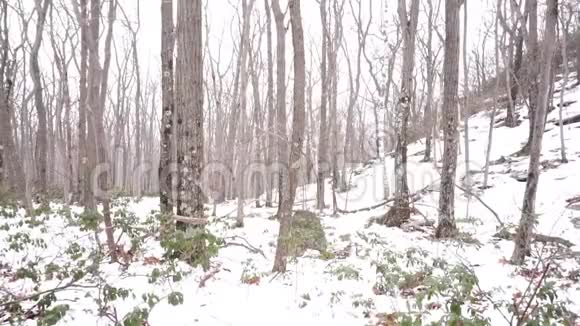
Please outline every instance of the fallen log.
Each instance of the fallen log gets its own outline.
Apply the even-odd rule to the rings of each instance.
[[[365,211],[368,211],[385,206],[387,204],[395,201],[395,198],[390,198],[388,199],[383,201],[379,203],[372,206],[353,210],[343,210],[337,207],[337,211],[342,214],[350,214],[357,213]],[[415,202],[419,200],[422,194],[424,194],[428,191],[431,186],[432,185],[430,185],[423,188],[417,192],[409,196],[409,203],[411,203]]]
[[[580,203],[580,196],[576,196],[568,199],[566,199],[566,202],[569,204],[566,206],[569,206],[576,203]]]
[[[532,236],[532,241],[536,242],[549,243],[554,243],[559,244],[567,248],[573,247],[575,244],[568,240],[559,237],[537,234],[534,233]],[[494,237],[505,240],[513,240],[515,236],[515,233],[511,233],[506,231],[507,230],[503,230],[493,235]]]
[[[562,120],[562,124],[565,125],[567,125],[580,122],[580,114],[578,114],[573,116]],[[556,120],[555,125],[559,126],[561,122],[557,121]]]
[[[187,217],[179,215],[174,215],[173,218],[174,221],[179,222],[190,225],[204,225],[208,224],[208,222],[207,218],[199,218]]]

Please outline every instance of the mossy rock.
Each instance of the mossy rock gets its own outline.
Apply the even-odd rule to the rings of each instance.
[[[327,248],[327,242],[320,218],[313,212],[299,210],[294,212],[292,223],[291,232],[288,248],[289,248],[289,255],[296,257],[303,255],[307,249],[316,250],[320,252],[325,252]]]

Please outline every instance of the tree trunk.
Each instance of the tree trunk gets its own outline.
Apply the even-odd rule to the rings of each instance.
[[[540,52],[538,46],[538,19],[537,0],[526,0],[525,9],[529,16],[528,35],[528,42],[527,46],[528,52],[528,74],[527,81],[529,102],[528,112],[529,128],[528,137],[526,143],[516,155],[530,155],[530,148],[533,141],[533,131],[536,117],[539,116],[536,113],[538,105],[539,84],[538,80],[539,72],[539,60]]]
[[[432,139],[433,119],[432,107],[435,76],[435,62],[434,62],[432,45],[433,41],[434,15],[432,1],[430,0],[427,2],[428,6],[428,18],[427,41],[426,47],[427,55],[426,62],[427,60],[427,101],[425,107],[424,121],[425,133],[425,151],[423,161],[426,162],[430,162],[431,160]]]
[[[457,231],[455,223],[454,212],[454,196],[458,146],[457,113],[458,99],[457,101],[458,83],[459,57],[459,39],[460,35],[459,28],[460,19],[459,18],[460,0],[447,0],[445,8],[446,8],[445,27],[446,34],[444,68],[444,86],[443,109],[444,147],[439,204],[439,221],[436,232],[436,237],[440,238],[453,237]]]
[[[98,149],[97,138],[95,127],[95,121],[97,118],[97,113],[99,102],[100,79],[99,44],[100,12],[100,4],[98,0],[91,0],[89,7],[90,18],[87,14],[88,24],[88,35],[87,39],[88,45],[87,86],[86,112],[87,124],[86,152],[87,150],[86,179],[85,187],[86,195],[85,210],[97,210],[97,204],[95,198],[95,191],[98,186],[92,182],[92,174],[95,170],[97,166],[97,153]]]
[[[42,43],[43,32],[48,8],[52,1],[50,0],[35,0],[35,6],[37,14],[36,31],[35,37],[30,54],[31,76],[34,86],[34,95],[38,121],[38,125],[36,145],[36,149],[38,169],[38,190],[43,198],[46,195],[48,184],[48,168],[47,164],[48,154],[48,138],[46,106],[43,100],[43,94],[40,69],[38,60],[40,48]]]
[[[580,27],[579,25],[576,29],[576,74],[577,84],[580,85]],[[578,14],[578,18],[576,19],[580,20],[580,14]]]
[[[8,7],[6,1],[1,1],[0,4],[0,106],[0,191],[13,191],[16,198],[22,201],[27,209],[31,208],[31,203],[27,195],[25,174],[20,156],[20,152],[16,145],[11,116],[14,109],[13,105],[12,92],[14,85],[13,71],[14,66],[10,64],[10,52],[8,39],[8,16],[7,11]],[[2,190],[3,182],[12,186]],[[24,138],[20,141],[24,144]]]
[[[289,171],[288,184],[280,206],[281,210],[279,212],[280,228],[273,270],[275,272],[286,272],[286,258],[288,251],[290,233],[292,222],[292,208],[295,196],[296,189],[298,182],[299,164],[302,154],[305,118],[305,63],[304,40],[300,7],[300,0],[292,0],[289,2],[290,12],[290,18],[292,30],[292,40],[294,51],[294,92],[293,90],[294,101],[292,131],[292,140],[290,154],[290,158],[288,162]]]
[[[414,96],[413,76],[415,48],[415,41],[418,22],[419,0],[412,0],[410,11],[408,14],[407,9],[406,0],[399,0],[398,7],[398,11],[399,21],[403,29],[403,63],[401,76],[402,78],[395,120],[397,136],[396,137],[395,160],[395,195],[394,205],[387,213],[387,225],[392,226],[399,226],[410,219],[409,192],[407,180],[407,162],[408,124],[412,103]]]
[[[519,265],[524,262],[525,256],[529,254],[531,237],[537,216],[535,212],[535,202],[540,173],[539,166],[542,147],[542,141],[544,133],[545,119],[543,119],[547,111],[549,90],[551,82],[552,61],[555,53],[555,40],[556,38],[555,29],[558,17],[557,0],[548,0],[546,12],[543,56],[542,60],[538,99],[537,114],[534,122],[527,181],[523,202],[522,215],[516,236],[514,239],[515,245],[511,260],[515,264]],[[537,6],[536,0],[531,0],[533,5]]]
[[[80,26],[80,69],[79,90],[78,123],[78,159],[77,166],[78,170],[77,181],[77,193],[74,200],[86,205],[89,199],[88,186],[88,169],[87,165],[88,161],[86,136],[87,130],[87,122],[86,118],[88,91],[87,87],[88,61],[88,25],[87,0],[80,0],[80,16],[78,22]]]
[[[320,5],[320,13],[322,28],[322,41],[321,64],[321,91],[320,114],[319,140],[318,147],[317,170],[317,208],[322,211],[325,207],[325,179],[328,173],[329,164],[327,155],[328,142],[327,119],[328,78],[327,75],[327,46],[329,39],[326,0],[321,0]]]
[[[254,140],[254,162],[262,162],[261,155],[263,153],[262,140],[262,131],[263,127],[262,123],[261,106],[259,83],[259,74],[258,72],[259,66],[250,50],[250,72],[253,97],[253,108]],[[255,199],[256,208],[261,208],[260,198],[259,198],[263,191],[263,183],[261,179],[264,173],[252,173],[251,180],[253,192],[252,193]],[[256,44],[259,49],[261,44]]]
[[[463,110],[464,132],[464,143],[465,149],[464,156],[465,168],[464,185],[469,191],[471,188],[470,162],[469,129],[469,117],[471,113],[469,105],[469,65],[467,51],[467,28],[468,14],[467,5],[464,0],[463,8],[464,6],[464,17],[463,21],[464,25],[463,32],[463,72],[464,76],[463,81]],[[471,199],[471,195],[467,193],[468,200],[466,216],[469,216],[469,200]]]
[[[511,84],[510,89],[510,106],[515,108],[517,101],[518,94],[520,90],[520,85],[522,82],[522,76],[523,48],[524,38],[522,29],[520,27],[516,41],[515,55],[513,65],[513,69],[512,76],[510,76],[510,80]],[[512,113],[512,117],[508,120],[506,117],[506,127],[517,127],[517,122],[514,115]]]
[[[334,32],[332,41],[329,42],[328,53],[329,67],[328,72],[330,80],[329,85],[330,92],[329,97],[329,107],[331,138],[331,142],[330,146],[332,151],[331,157],[332,167],[332,187],[333,215],[337,214],[338,209],[337,205],[336,190],[339,184],[338,153],[338,133],[339,125],[337,121],[338,81],[338,67],[337,69],[338,51],[342,37],[342,21],[344,9],[344,0],[340,5],[338,1],[333,1],[334,23]]]
[[[204,218],[203,203],[203,195],[201,185],[201,175],[204,155],[203,110],[203,92],[202,31],[202,0],[178,0],[177,31],[176,35],[178,54],[176,61],[176,104],[179,146],[178,155],[178,161],[180,172],[179,190],[181,202],[178,208],[178,215],[196,218]]]
[[[272,0],[272,6],[277,34],[277,50],[276,54],[277,70],[277,90],[276,95],[277,101],[276,105],[277,119],[277,130],[276,128],[278,164],[284,164],[288,159],[288,151],[286,125],[286,86],[285,82],[286,74],[286,68],[285,57],[286,53],[285,38],[285,33],[284,14],[280,7],[279,0]],[[288,185],[288,177],[286,172],[286,168],[282,167],[282,169],[278,169],[278,192],[279,196],[278,200],[279,204],[278,209],[277,216],[280,216],[283,198],[284,194],[288,192],[284,190]]]
[[[493,133],[495,122],[495,118],[498,106],[498,101],[500,82],[500,78],[495,78],[495,86],[493,98],[493,107],[492,114],[490,118],[488,136],[488,141],[485,156],[486,157],[484,171],[483,189],[488,189],[488,183],[490,160],[493,138]],[[499,19],[496,15],[495,24],[495,71],[496,77],[500,75],[499,42]],[[498,12],[500,8],[497,8]],[[499,2],[498,3],[498,7],[499,7]]]
[[[569,66],[568,68],[567,42],[569,23],[570,20],[563,21],[562,19],[561,24],[561,38],[562,42],[561,47],[561,51],[563,66],[563,80],[560,89],[559,116],[559,121],[560,143],[561,163],[567,163],[568,161],[566,151],[564,132],[564,126],[562,122],[563,118],[564,96],[568,84]]]
[[[171,202],[172,184],[172,175],[170,171],[172,156],[171,152],[173,140],[174,100],[174,82],[173,63],[174,43],[173,0],[162,0],[161,11],[162,20],[161,33],[162,99],[162,117],[159,172],[160,207],[161,213],[172,213],[173,209]]]
[[[243,31],[240,48],[243,49],[240,71],[240,82],[239,105],[237,112],[243,118],[240,120],[245,120],[246,116],[248,77],[248,58],[252,49],[249,36],[251,21],[251,12],[254,4],[254,0],[242,0],[243,24]],[[248,145],[245,130],[240,130],[237,149],[239,158],[238,168],[234,174],[234,180],[237,181],[235,185],[238,199],[238,213],[236,219],[236,226],[241,227],[244,225],[243,220],[244,219],[243,210],[246,183],[245,176],[243,172],[245,165],[244,163],[246,159]],[[244,124],[240,122],[240,127],[244,128]]]
[[[272,191],[274,182],[271,171],[276,151],[275,152],[276,147],[275,126],[274,124],[276,112],[274,106],[274,92],[273,69],[272,37],[272,21],[269,0],[264,0],[266,16],[267,49],[267,113],[268,111],[267,124],[268,136],[267,138],[268,144],[266,152],[266,165],[268,170],[266,174],[266,200],[265,207],[272,207]]]

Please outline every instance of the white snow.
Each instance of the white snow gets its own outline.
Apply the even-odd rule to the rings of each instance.
[[[224,247],[212,261],[212,269],[220,270],[200,289],[199,282],[206,273],[199,267],[181,281],[154,285],[149,283],[147,277],[156,266],[144,264],[144,257],[160,257],[163,251],[155,240],[149,238],[144,249],[126,271],[116,265],[105,265],[107,280],[121,287],[134,289],[137,298],[117,299],[113,305],[121,318],[142,302],[140,294],[154,292],[161,298],[174,290],[184,294],[184,304],[173,306],[164,299],[151,310],[149,325],[346,325],[374,325],[378,313],[408,312],[415,302],[415,298],[405,298],[399,290],[393,295],[377,295],[372,291],[378,276],[374,262],[384,260],[383,254],[389,252],[406,254],[412,248],[424,250],[428,261],[438,258],[449,263],[462,263],[474,269],[483,291],[491,291],[494,300],[510,300],[517,291],[524,291],[529,281],[517,272],[521,269],[503,262],[511,256],[513,245],[511,241],[494,239],[498,224],[493,214],[472,197],[467,215],[468,198],[456,188],[456,218],[460,229],[479,241],[480,245],[433,240],[433,227],[421,227],[425,232],[369,224],[369,219],[385,214],[387,207],[333,217],[329,208],[321,216],[331,253],[347,249],[349,257],[321,260],[317,252],[309,252],[303,257],[289,260],[289,272],[283,275],[271,274],[279,223],[269,219],[275,212],[275,208],[254,208],[254,201],[247,200],[245,226],[239,229],[230,228],[235,218],[236,202],[231,201],[217,206],[217,218],[211,218],[210,229],[218,236],[241,236],[265,253],[265,258],[242,247]],[[580,251],[580,233],[571,220],[580,217],[580,211],[567,209],[565,200],[580,194],[580,124],[572,124],[564,127],[569,163],[559,164],[559,128],[550,121],[559,117],[557,108],[549,114],[544,137],[542,159],[552,161],[557,167],[542,171],[536,204],[539,220],[536,232],[565,238],[577,245],[571,250]],[[524,118],[520,126],[512,129],[504,127],[495,128],[491,158],[492,162],[503,156],[512,158],[515,162],[490,166],[489,188],[477,194],[495,210],[506,225],[518,223],[525,184],[511,177],[512,172],[527,171],[528,157],[509,157],[520,149],[528,134],[528,120]],[[0,231],[0,247],[5,248],[10,234],[23,231],[46,242],[46,250],[3,251],[0,261],[15,268],[38,257],[41,264],[46,264],[74,242],[89,247],[94,243],[93,235],[70,226],[65,218],[53,215],[45,224],[45,229],[12,226],[9,231]],[[342,209],[353,210],[378,204],[383,198],[383,164],[376,162],[369,166],[357,168],[352,177],[353,190],[338,194],[338,206]],[[110,325],[111,321],[98,316],[92,299],[84,296],[92,290],[81,289],[58,293],[59,302],[71,304],[71,310],[59,324],[80,325]],[[472,176],[475,187],[482,184],[490,112],[482,112],[470,118],[470,170],[478,172]],[[409,146],[409,183],[412,193],[429,185],[437,189],[439,176],[432,163],[421,163],[423,146],[421,141]],[[570,300],[569,309],[580,315],[580,286],[564,277],[556,281],[559,286],[570,285],[559,289],[560,298]],[[430,220],[437,221],[438,192],[426,193],[414,206]],[[297,190],[296,208],[306,207],[314,212],[316,185],[308,185]],[[142,221],[158,207],[158,198],[145,198],[128,206]],[[0,288],[7,287],[25,295],[31,293],[30,284],[24,281],[14,281],[0,273]],[[566,93],[565,100],[578,101],[564,109],[564,117],[580,114],[580,89],[576,88]],[[358,279],[340,279],[329,271],[339,266],[349,266],[358,271]],[[484,315],[490,318],[492,325],[506,324],[499,312],[484,302]],[[559,269],[565,274],[579,268],[578,261],[558,260]],[[259,284],[243,284],[240,279],[244,271],[260,276]],[[444,313],[444,308],[436,308],[423,318],[427,321],[438,320]],[[374,303],[366,317],[364,307],[352,305],[356,300]],[[464,175],[463,156],[458,157],[457,184]],[[332,204],[331,189],[327,183],[326,204]],[[57,281],[44,282],[43,288],[55,286]],[[445,298],[432,298],[429,302],[445,303]],[[526,116],[526,108],[517,110],[521,117]],[[412,219],[422,223],[423,217],[416,214]],[[401,269],[412,271],[413,267],[402,264]],[[99,239],[104,243],[104,233]],[[528,267],[534,265],[531,258]]]

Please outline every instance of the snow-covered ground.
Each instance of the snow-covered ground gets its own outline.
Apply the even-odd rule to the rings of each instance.
[[[302,257],[290,260],[288,273],[281,275],[271,273],[279,222],[270,219],[276,209],[255,208],[253,201],[247,200],[245,227],[236,229],[229,227],[235,218],[236,202],[232,201],[217,206],[217,218],[211,218],[210,230],[220,237],[240,236],[264,253],[265,257],[240,246],[223,247],[207,272],[198,267],[180,281],[149,283],[149,277],[162,253],[159,243],[150,237],[128,268],[104,264],[104,275],[109,283],[133,290],[135,297],[115,300],[112,305],[120,319],[142,303],[142,294],[155,293],[162,299],[149,313],[149,325],[378,325],[395,325],[393,312],[421,316],[424,322],[439,320],[449,312],[448,297],[437,292],[417,306],[417,297],[430,286],[414,273],[427,270],[441,280],[458,266],[474,271],[478,281],[477,297],[481,300],[463,306],[466,312],[468,307],[490,319],[491,325],[507,325],[502,313],[509,316],[507,305],[542,278],[542,265],[536,266],[539,255],[546,264],[550,246],[534,245],[533,256],[525,267],[515,267],[506,262],[511,256],[514,242],[493,237],[499,224],[495,216],[476,199],[456,189],[456,222],[467,241],[433,240],[433,227],[421,225],[425,218],[437,221],[438,192],[429,191],[413,204],[420,213],[413,216],[414,227],[388,228],[368,221],[385,213],[388,207],[332,216],[330,208],[320,214],[332,255],[309,251]],[[567,207],[566,199],[580,195],[580,123],[564,126],[569,163],[560,165],[560,129],[551,121],[558,119],[558,109],[550,113],[543,142],[542,161],[553,163],[541,173],[536,206],[539,217],[537,233],[565,238],[573,243],[572,251],[580,251],[580,211]],[[9,271],[37,258],[39,266],[44,266],[74,243],[90,247],[94,235],[69,225],[71,221],[54,213],[42,227],[18,226],[18,219],[5,219],[11,228],[0,232],[0,288],[8,288],[23,295],[31,293],[30,282],[15,279]],[[516,128],[499,127],[494,129],[491,161],[509,157],[508,162],[490,166],[489,189],[477,191],[478,196],[496,212],[505,225],[516,225],[519,221],[525,183],[515,179],[527,170],[528,158],[509,156],[520,149],[527,136],[528,124],[526,109],[519,109],[521,124]],[[352,191],[337,194],[339,208],[350,211],[372,206],[383,200],[383,163],[375,162],[352,173]],[[558,297],[574,314],[580,314],[580,286],[578,282],[579,261],[572,259],[558,259],[552,263],[552,269],[545,279],[554,282]],[[58,301],[69,304],[70,310],[60,324],[81,325],[110,325],[112,320],[98,316],[93,299],[84,295],[92,289],[74,289],[58,293]],[[469,119],[470,166],[474,188],[482,185],[490,112],[482,112]],[[424,145],[420,140],[409,147],[409,183],[412,193],[430,185],[437,190],[439,175],[433,164],[420,162]],[[9,236],[24,232],[34,239],[44,239],[46,246],[27,245],[27,249],[16,252],[8,248]],[[144,198],[138,202],[131,202],[128,207],[141,221],[158,208],[158,198]],[[315,184],[298,188],[295,207],[315,211]],[[414,275],[416,284],[410,283],[387,291],[377,287],[377,283],[386,282],[383,275]],[[580,113],[580,88],[575,88],[565,94],[566,101],[577,101],[564,109],[564,118]],[[173,306],[164,296],[174,291],[183,293],[183,303]],[[464,155],[459,155],[458,184],[465,175]],[[43,288],[55,287],[59,280],[43,282]],[[326,203],[332,203],[331,191],[328,185]],[[202,288],[199,281],[213,272]],[[493,309],[493,304],[503,303],[504,307]],[[249,276],[253,277],[252,282],[241,282]],[[439,157],[443,146],[437,142]],[[388,270],[381,276],[378,270]],[[501,112],[496,119],[506,116]]]

